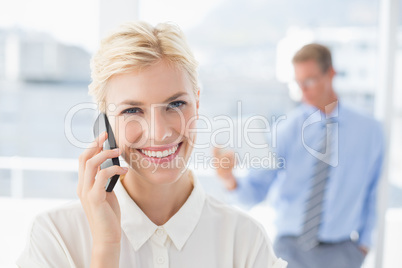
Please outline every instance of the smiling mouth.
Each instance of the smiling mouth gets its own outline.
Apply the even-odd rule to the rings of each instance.
[[[160,149],[156,147],[154,148],[136,149],[144,155],[148,157],[156,159],[160,159],[174,155],[178,150],[182,143],[183,142],[180,143],[175,145],[168,148],[166,148]]]

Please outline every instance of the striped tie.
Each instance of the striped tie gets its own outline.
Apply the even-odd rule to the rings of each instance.
[[[318,233],[321,221],[322,209],[324,194],[329,175],[330,162],[329,159],[331,155],[331,145],[330,147],[332,125],[329,124],[322,129],[321,136],[318,143],[321,150],[324,154],[322,158],[317,160],[314,169],[315,171],[311,180],[312,182],[308,199],[306,201],[306,206],[304,214],[304,220],[301,234],[298,239],[299,243],[304,250],[310,250],[319,244]],[[331,119],[327,119],[327,123],[332,123],[328,122]]]

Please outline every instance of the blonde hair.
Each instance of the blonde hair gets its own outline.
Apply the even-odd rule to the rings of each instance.
[[[99,110],[106,113],[106,106],[105,102],[107,83],[112,76],[118,74],[126,73],[148,67],[163,59],[177,67],[181,68],[187,72],[191,81],[196,98],[198,99],[198,89],[199,91],[197,70],[198,64],[189,48],[184,35],[178,26],[171,23],[163,23],[159,24],[154,27],[146,22],[130,22],[123,24],[108,36],[101,41],[100,47],[91,60],[91,75],[92,81],[89,86],[89,93],[99,105]]]
[[[298,51],[296,53],[293,58],[292,63],[297,63],[304,62],[309,60],[313,60],[315,61],[319,64],[320,68],[323,73],[327,72],[332,66],[332,58],[330,50],[325,46],[316,43],[312,43],[304,46]]]

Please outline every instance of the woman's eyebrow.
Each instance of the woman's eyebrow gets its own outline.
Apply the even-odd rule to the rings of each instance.
[[[121,102],[116,106],[125,105],[138,106],[142,106],[145,104],[142,102],[131,100],[125,100]],[[189,94],[186,92],[179,92],[166,99],[163,103],[166,103],[176,99],[181,96]]]
[[[144,103],[136,101],[130,100],[126,100],[121,102],[116,106],[124,105],[139,106],[143,106],[144,104]]]
[[[189,93],[185,92],[179,92],[175,94],[165,100],[164,103],[166,103],[178,98],[179,97],[184,96],[182,95],[186,95]]]

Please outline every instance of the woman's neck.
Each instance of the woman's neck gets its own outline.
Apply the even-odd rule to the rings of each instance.
[[[131,168],[121,182],[129,195],[152,222],[159,226],[165,224],[184,204],[191,193],[193,188],[193,182],[191,178],[190,171],[186,171],[178,180],[173,183],[160,185],[152,184],[146,179],[140,178]]]

